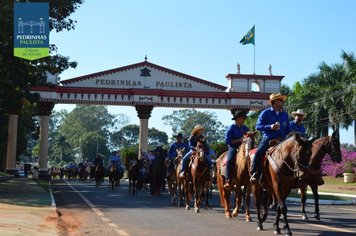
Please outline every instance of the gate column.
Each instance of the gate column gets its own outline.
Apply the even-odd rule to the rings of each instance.
[[[39,161],[39,178],[44,179],[50,179],[50,176],[48,172],[48,139],[49,121],[49,117],[51,113],[54,106],[54,103],[50,102],[40,102],[37,104],[38,110],[38,112],[40,116],[40,136],[39,140],[40,144]]]
[[[10,108],[8,112],[9,116],[8,131],[7,150],[6,167],[6,172],[9,174],[15,175],[17,171],[16,166],[16,159],[17,139],[18,119],[19,114],[22,108],[22,102],[18,102],[12,105],[14,105],[15,106]]]
[[[150,118],[152,110],[153,110],[153,106],[145,105],[136,105],[135,107],[138,114],[138,116],[140,119],[139,138],[139,159],[141,159],[141,150],[145,152],[147,151],[148,143],[148,119]]]

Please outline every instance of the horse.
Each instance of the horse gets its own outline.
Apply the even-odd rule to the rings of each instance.
[[[320,221],[319,202],[318,187],[319,183],[316,181],[321,178],[321,171],[320,169],[322,160],[326,154],[330,155],[332,161],[337,163],[341,162],[341,154],[339,137],[337,135],[337,131],[334,131],[331,136],[322,137],[314,141],[312,147],[312,154],[310,158],[308,171],[308,175],[304,182],[304,184],[300,185],[301,199],[302,206],[301,209],[302,214],[302,218],[306,220],[308,217],[305,210],[306,196],[306,191],[308,184],[311,188],[313,193],[315,205],[314,218]]]
[[[307,140],[301,137],[301,134],[292,132],[287,138],[267,152],[267,159],[262,161],[262,177],[259,183],[252,183],[255,200],[257,215],[257,231],[263,230],[263,226],[262,224],[265,219],[261,219],[261,211],[260,206],[262,202],[262,198],[261,193],[264,188],[272,194],[277,201],[276,216],[273,226],[274,226],[274,234],[280,234],[281,232],[279,225],[280,216],[282,213],[284,220],[284,227],[285,235],[292,235],[288,222],[287,213],[287,209],[285,201],[294,183],[300,179],[303,179],[307,173],[308,165],[311,154],[311,148],[313,140]]]
[[[217,169],[216,165],[216,161],[214,160],[212,160],[212,163],[211,172],[209,176],[209,178],[206,183],[206,190],[205,197],[204,201],[205,207],[210,208],[209,199],[212,198],[213,185],[214,181],[216,184]]]
[[[237,154],[236,155],[235,167],[231,176],[235,177],[232,179],[232,183],[230,189],[226,189],[223,187],[224,183],[224,178],[221,174],[222,163],[225,157],[227,159],[227,152],[223,152],[217,160],[217,180],[220,196],[220,202],[224,209],[225,217],[228,218],[236,217],[238,214],[238,210],[241,204],[242,195],[241,192],[241,187],[245,185],[246,193],[246,197],[245,218],[247,222],[251,221],[249,206],[250,199],[251,185],[250,180],[249,169],[250,163],[249,152],[254,145],[254,141],[256,132],[248,132],[244,137],[243,141],[240,146]],[[231,215],[230,210],[230,196],[233,189],[235,192],[235,207]]]
[[[166,157],[166,153],[163,149],[160,151],[155,152],[155,158],[151,163],[149,168],[150,188],[150,194],[153,196],[159,196],[163,187],[164,187],[165,173],[164,162]]]
[[[178,163],[177,163],[178,158],[180,161],[183,157],[185,150],[185,148],[181,148],[183,149],[176,149],[177,157],[176,157],[173,159],[166,159],[165,163],[166,171],[167,175],[166,176],[169,192],[171,199],[171,204],[174,206],[176,204],[177,188],[177,181],[176,170]]]
[[[180,177],[180,172],[183,156],[184,158],[185,149],[177,149],[177,157],[175,158],[176,164],[175,174],[177,183],[177,188],[178,192],[177,197],[177,206],[180,207],[183,203],[183,198],[185,198],[186,202],[186,209],[189,209],[189,191],[187,191],[187,188],[191,188],[187,186],[189,186],[189,181],[190,180],[186,181],[186,177]]]
[[[104,177],[104,169],[103,165],[99,164],[95,165],[95,171],[94,175],[96,186],[97,187],[99,187],[103,181]]]
[[[116,163],[112,163],[112,164],[109,168],[109,184],[111,184],[111,185],[112,191],[120,185],[120,180],[123,176],[123,175],[122,171],[118,169],[118,167]]]
[[[143,164],[143,159],[140,159],[136,161],[129,167],[128,173],[129,181],[129,194],[137,194],[138,185],[140,177],[140,169],[142,168]]]
[[[205,196],[206,186],[206,184],[209,180],[209,174],[210,176],[208,164],[205,158],[205,153],[207,153],[204,146],[202,142],[198,141],[197,144],[195,152],[193,152],[191,157],[192,161],[191,169],[192,183],[195,195],[195,198],[194,209],[196,213],[199,213],[201,204]]]

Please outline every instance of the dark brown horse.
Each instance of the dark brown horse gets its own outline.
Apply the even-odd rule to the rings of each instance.
[[[166,156],[166,151],[162,149],[163,150],[156,151],[154,152],[155,158],[151,163],[149,168],[150,188],[150,192],[152,196],[159,196],[164,186],[165,176],[165,168],[164,163]]]
[[[94,175],[96,186],[97,187],[99,187],[102,183],[104,179],[104,169],[103,165],[99,164],[98,163],[95,167],[95,171]]]
[[[276,214],[274,225],[274,234],[280,234],[281,232],[279,225],[280,216],[282,213],[284,220],[284,227],[285,235],[292,235],[289,227],[287,215],[287,208],[285,201],[294,183],[306,175],[311,154],[312,141],[304,140],[299,133],[293,133],[281,143],[280,143],[272,150],[267,151],[267,160],[262,161],[262,178],[260,183],[253,184],[254,190],[254,194],[256,201],[257,219],[258,217],[257,230],[262,230],[263,228],[262,224],[264,219],[261,218],[262,190],[267,189],[274,196],[277,201]]]
[[[322,160],[326,154],[330,155],[332,161],[337,163],[341,162],[341,154],[339,138],[337,135],[337,131],[334,131],[332,135],[320,138],[313,142],[312,149],[312,153],[309,164],[308,175],[306,179],[305,178],[305,183],[300,186],[302,207],[301,210],[303,219],[308,219],[305,209],[306,197],[306,191],[308,184],[311,188],[313,193],[315,205],[314,217],[318,220],[320,220],[319,205],[318,185],[318,181],[321,177],[321,171],[320,169]]]
[[[192,157],[191,155],[192,161],[191,170],[192,182],[195,195],[195,199],[194,208],[196,213],[199,213],[201,204],[205,197],[206,185],[209,180],[210,173],[209,170],[208,164],[205,158],[205,155],[206,151],[204,145],[199,141],[198,141],[196,149],[196,151],[192,153]]]
[[[223,153],[217,160],[217,182],[219,190],[220,196],[220,201],[223,208],[224,206],[225,217],[228,218],[236,217],[238,214],[238,210],[241,204],[242,195],[241,192],[241,187],[245,185],[246,191],[246,198],[245,217],[247,222],[251,221],[249,207],[251,188],[249,169],[250,163],[249,152],[254,145],[254,141],[256,132],[248,132],[244,137],[242,144],[240,145],[238,153],[236,155],[235,167],[231,175],[233,177],[230,190],[223,187],[224,183],[224,178],[221,174],[222,162],[227,156],[227,152]],[[235,192],[235,208],[232,215],[230,209],[230,196],[233,189]]]
[[[141,158],[133,163],[129,168],[128,172],[129,182],[129,194],[137,194],[138,184],[140,176],[140,169],[142,168],[143,164],[143,159]]]

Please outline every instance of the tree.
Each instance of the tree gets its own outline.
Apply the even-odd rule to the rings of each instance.
[[[158,130],[154,128],[150,128],[148,132],[148,143],[151,144],[155,144],[159,143],[166,144],[168,143],[168,135],[164,132]]]
[[[224,140],[224,135],[226,128],[220,121],[218,121],[217,115],[213,112],[208,111],[202,112],[198,111],[194,109],[185,109],[174,111],[171,115],[167,115],[162,118],[165,124],[170,125],[174,134],[179,132],[183,134],[183,136],[188,137],[190,134],[192,129],[198,124],[204,126],[205,130],[204,131],[209,143],[220,142]]]
[[[38,95],[30,93],[30,87],[40,85],[48,85],[46,81],[46,72],[50,72],[54,74],[62,72],[70,67],[75,68],[77,64],[76,62],[70,62],[68,57],[58,54],[56,44],[50,44],[50,56],[46,58],[42,58],[34,61],[29,61],[19,58],[13,56],[13,30],[13,12],[14,0],[2,0],[0,6],[0,24],[1,28],[0,41],[0,98],[0,117],[7,120],[7,115],[9,111],[17,110],[21,110],[23,104],[29,102],[31,105],[38,101],[39,97]],[[54,30],[57,32],[64,30],[73,30],[76,22],[70,18],[71,14],[76,11],[83,2],[83,0],[60,0],[62,1],[49,0],[50,12],[50,31]],[[22,116],[26,115],[29,117],[19,119],[19,126],[28,130],[34,125],[27,122],[22,126],[22,121],[29,120],[36,113],[21,113]],[[0,149],[0,163],[4,163],[6,150],[6,142],[1,142]],[[7,140],[7,122],[4,122],[0,129],[1,140]],[[27,134],[21,132],[18,136],[18,140],[24,144]],[[48,2],[43,0],[31,0],[31,2]],[[24,0],[16,2],[26,2]]]

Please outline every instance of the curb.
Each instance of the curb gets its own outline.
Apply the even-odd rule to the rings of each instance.
[[[320,200],[319,198],[319,205],[356,205],[356,199],[348,200],[350,201],[344,200]],[[289,197],[286,200],[286,201],[296,203],[301,203],[301,198]],[[306,202],[308,204],[314,204],[314,199],[307,199]],[[335,196],[340,196],[337,194],[332,194]],[[347,195],[346,197],[348,197]]]
[[[51,208],[52,206],[55,210],[56,208],[56,204],[54,196],[53,197],[52,186],[51,181],[49,181],[49,187],[50,185],[49,191],[51,199]]]

